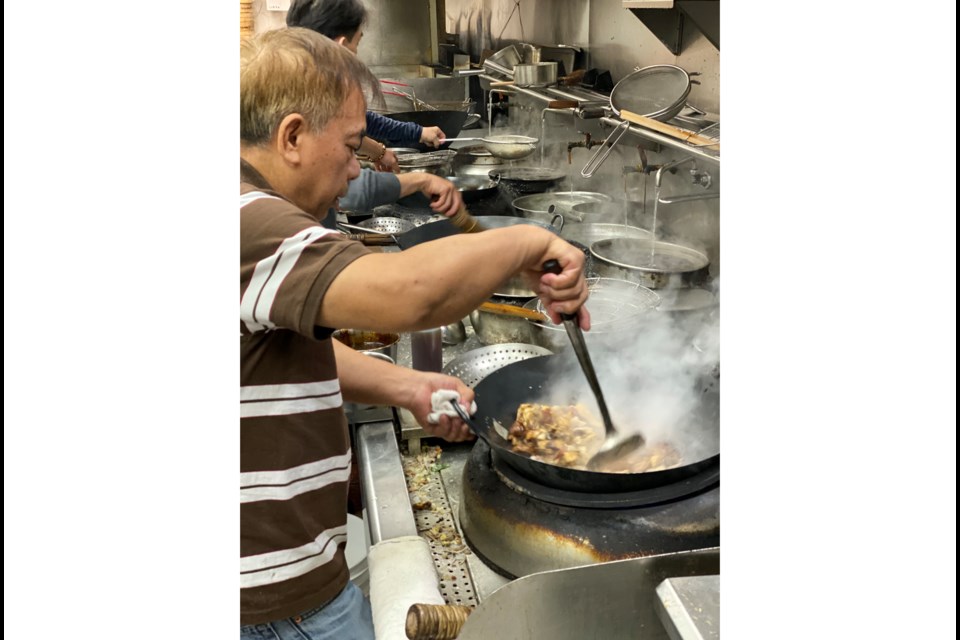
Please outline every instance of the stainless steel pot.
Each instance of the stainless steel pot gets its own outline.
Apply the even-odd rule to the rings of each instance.
[[[562,192],[551,192],[521,196],[512,201],[512,206],[521,216],[548,222],[555,212],[563,215],[565,221],[572,206],[576,204],[606,202],[611,201],[611,197],[603,193],[582,191],[566,191]]]
[[[395,362],[397,357],[398,346],[400,339],[400,335],[395,333],[388,333],[351,329],[340,329],[333,332],[332,337],[359,352],[367,354],[378,354],[386,356]]]
[[[479,341],[485,345],[512,343],[535,344],[532,328],[527,319],[476,309],[469,314],[470,320]],[[513,304],[521,306],[518,301],[507,299],[497,299],[496,301],[503,304]]]
[[[513,84],[520,87],[544,87],[556,84],[558,75],[557,71],[558,67],[557,62],[535,62],[515,65],[513,69]]]
[[[648,239],[626,238],[614,238],[595,242],[590,247],[597,273],[603,276],[624,279],[652,289],[697,287],[709,279],[709,259],[702,253],[689,247],[665,242],[652,242]]]

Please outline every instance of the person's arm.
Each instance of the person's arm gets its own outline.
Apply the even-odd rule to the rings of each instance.
[[[387,172],[380,172],[367,169],[362,169],[359,177],[349,182],[347,195],[340,199],[340,209],[348,211],[366,212],[383,205],[393,203],[403,196],[413,192],[404,193],[401,178],[408,174],[397,175]]]
[[[418,142],[428,145],[436,149],[446,141],[446,134],[437,126],[433,126],[431,127],[424,127]]]
[[[367,158],[375,165],[378,171],[383,171],[396,173],[399,167],[395,153],[387,148],[386,145],[365,135],[358,150],[358,154]]]
[[[388,146],[399,146],[408,145],[420,142],[423,128],[416,123],[399,121],[377,113],[367,111],[366,116],[366,135],[370,137],[383,142]]]
[[[398,175],[400,186],[400,197],[404,197],[417,192],[423,193],[430,201],[430,207],[438,213],[450,217],[457,213],[463,204],[462,194],[452,182],[442,177],[433,174],[422,172],[411,172]]]
[[[316,324],[327,327],[350,326],[359,318],[375,319],[376,328],[385,331],[407,331],[438,327],[461,319],[494,293],[497,287],[514,274],[522,271],[530,287],[539,294],[549,315],[556,324],[560,322],[559,313],[578,313],[583,330],[590,329],[590,316],[582,306],[588,294],[583,268],[585,257],[582,251],[545,229],[528,224],[470,234],[461,234],[417,245],[400,252],[366,254],[353,261],[337,274],[327,290],[316,318]],[[549,259],[557,259],[563,270],[559,275],[542,271],[543,264]]]
[[[342,396],[348,401],[407,408],[427,432],[451,442],[463,441],[471,438],[470,430],[460,419],[442,415],[438,424],[430,424],[426,418],[432,409],[431,396],[435,390],[450,389],[459,393],[461,405],[468,413],[475,393],[457,378],[441,374],[417,371],[363,355],[334,339],[333,341]]]

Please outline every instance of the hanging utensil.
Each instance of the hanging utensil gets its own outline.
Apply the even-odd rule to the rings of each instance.
[[[613,424],[586,345],[577,315],[561,313],[560,315],[579,363],[598,404],[605,430],[605,439],[600,448],[587,463],[588,469],[595,470],[629,455],[645,444],[645,440],[640,433],[626,434],[618,431]],[[562,268],[557,260],[550,260],[543,264],[543,270],[556,274],[562,273]]]
[[[674,65],[653,65],[636,70],[619,81],[610,94],[610,108],[619,118],[624,110],[656,120],[665,121],[671,119],[681,111],[690,92],[692,81],[689,74],[683,69]],[[600,146],[580,172],[582,176],[588,178],[592,176],[612,151],[614,147],[629,129],[630,121],[625,119],[608,135],[605,143]]]

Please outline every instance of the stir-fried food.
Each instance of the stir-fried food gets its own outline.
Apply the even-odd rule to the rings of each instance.
[[[585,409],[579,405],[555,406],[525,403],[518,408],[516,420],[509,430],[510,441],[515,451],[526,454],[536,460],[566,467],[584,467],[589,457],[587,446],[590,441],[597,438],[596,428],[587,422]]]
[[[516,419],[509,430],[509,439],[514,451],[546,463],[578,469],[586,469],[586,464],[602,443],[603,426],[583,405],[551,405],[524,403],[518,409]],[[681,457],[678,451],[668,443],[649,443],[634,454],[610,464],[601,471],[615,473],[636,473],[668,469],[680,465]]]

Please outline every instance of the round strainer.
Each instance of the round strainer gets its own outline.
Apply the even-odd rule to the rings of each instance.
[[[414,229],[416,225],[413,222],[394,217],[383,216],[381,217],[376,217],[360,222],[357,226],[365,228],[378,233],[397,234],[406,232]]]
[[[660,302],[660,296],[653,291],[638,284],[623,280],[607,278],[589,278],[587,282],[590,293],[586,306],[590,312],[592,331],[602,330],[606,326],[629,320],[643,313],[656,308]],[[529,302],[523,306],[545,313],[541,300],[538,298]],[[556,327],[551,324],[542,326]]]
[[[681,110],[691,89],[690,75],[680,67],[665,64],[651,66],[635,71],[618,82],[610,96],[611,105],[618,115],[624,109],[657,120],[669,120]]]
[[[533,345],[517,343],[507,343],[487,346],[463,354],[450,362],[442,369],[442,373],[460,378],[468,386],[472,388],[487,376],[506,365],[531,358],[552,354],[553,352],[543,347]]]

